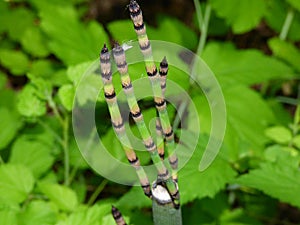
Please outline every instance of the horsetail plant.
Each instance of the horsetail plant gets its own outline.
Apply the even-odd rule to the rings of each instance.
[[[144,57],[147,72],[151,85],[158,116],[156,119],[156,145],[144,121],[143,115],[136,99],[130,77],[124,49],[117,43],[115,45],[112,51],[117,68],[121,78],[122,87],[125,94],[131,115],[136,124],[146,149],[149,153],[157,171],[157,179],[150,185],[148,178],[137,157],[126,134],[124,122],[120,112],[114,87],[112,83],[112,75],[110,53],[105,43],[100,55],[100,62],[102,79],[104,86],[104,94],[109,110],[113,127],[121,142],[129,163],[135,168],[138,177],[145,194],[152,199],[153,219],[155,225],[181,225],[182,223],[177,176],[178,159],[175,153],[175,144],[173,130],[168,115],[165,98],[166,82],[166,76],[168,72],[168,64],[165,56],[160,64],[159,74],[152,55],[151,45],[146,33],[146,28],[143,21],[142,12],[136,1],[131,0],[129,6],[130,15],[133,22],[138,38],[140,49]],[[121,214],[116,207],[112,207],[113,218],[117,224],[126,224]],[[172,173],[171,174],[164,163],[164,152],[165,144]]]
[[[130,16],[134,25],[134,28],[137,35],[140,49],[144,57],[147,74],[151,82],[152,89],[154,97],[155,104],[159,115],[160,121],[164,136],[165,136],[169,162],[172,168],[172,176],[175,181],[177,177],[178,160],[175,151],[175,146],[173,130],[169,119],[166,107],[166,102],[163,95],[164,91],[162,90],[160,77],[159,77],[156,66],[153,59],[151,45],[146,32],[146,27],[144,23],[141,8],[135,0],[131,0],[129,6]],[[166,72],[165,69],[167,69],[163,66],[162,72]],[[161,64],[163,65],[166,63],[164,62]]]

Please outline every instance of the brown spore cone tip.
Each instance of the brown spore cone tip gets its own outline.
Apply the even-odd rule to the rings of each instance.
[[[141,10],[139,5],[135,0],[131,0],[129,6],[130,15],[134,17],[138,15],[139,15]]]
[[[108,47],[107,49],[106,43],[105,43],[101,51],[101,54],[107,53],[108,51]]]

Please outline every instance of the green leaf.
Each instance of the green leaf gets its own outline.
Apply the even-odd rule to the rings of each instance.
[[[16,225],[17,223],[17,211],[7,208],[2,208],[1,207],[0,212],[1,223],[7,225]]]
[[[64,211],[73,211],[77,208],[78,204],[78,200],[75,192],[71,189],[65,186],[57,184],[47,183],[43,182],[38,184],[39,190],[43,193],[60,209]]]
[[[123,42],[127,42],[132,40],[136,40],[136,34],[133,27],[132,22],[131,20],[121,20],[117,21],[114,21],[110,22],[107,26],[108,31],[110,32],[113,38],[123,43]]]
[[[102,26],[97,24],[94,22],[87,24],[87,26],[80,22],[76,11],[72,5],[61,5],[50,2],[38,1],[34,1],[40,12],[41,22],[41,27],[51,39],[49,46],[53,53],[67,65],[71,65],[97,58],[103,43],[109,43],[109,39]]]
[[[95,65],[95,61],[91,62],[87,62],[83,63],[73,66],[69,67],[67,73],[68,78],[74,83],[76,95],[76,99],[81,107],[83,105],[88,101],[90,100],[92,101],[96,99],[101,99],[98,96],[99,92],[102,88],[103,84],[99,76],[94,73],[93,68]]]
[[[217,157],[209,167],[205,171],[201,172],[199,170],[199,165],[203,151],[205,148],[207,140],[206,138],[200,136],[198,145],[193,153],[192,157],[187,163],[179,172],[179,182],[181,201],[182,204],[192,201],[197,198],[214,197],[218,192],[224,188],[226,184],[230,181],[236,176],[236,172],[232,169],[229,163],[219,157]],[[192,151],[189,149],[184,149],[186,150],[178,151],[178,158],[184,157],[185,152]],[[222,173],[219,172],[222,171]]]
[[[61,221],[56,225],[105,225],[107,224],[101,222],[102,219],[111,212],[111,204],[109,203],[101,203],[103,204],[98,204],[93,206],[89,208],[82,208],[79,210],[73,213],[67,218],[63,221]]]
[[[292,66],[299,72],[300,72],[300,67],[299,63],[300,59],[300,52],[298,48],[297,48],[291,43],[281,40],[278,38],[273,38],[268,41],[269,48],[270,47],[273,52],[274,55],[290,64]]]
[[[120,207],[132,209],[133,208],[137,208],[139,209],[147,207],[151,207],[152,203],[150,199],[146,198],[142,189],[139,185],[138,187],[132,187],[127,193],[123,195],[117,203],[117,207],[119,208]],[[139,199],[139,201],[136,201],[136,199]]]
[[[0,150],[6,147],[13,139],[17,133],[22,124],[21,120],[20,122],[20,117],[16,112],[11,110],[11,109],[5,107],[1,107],[0,110],[0,115],[1,119],[0,128],[1,132],[0,133]]]
[[[251,171],[247,174],[243,175],[236,180],[239,184],[258,189],[262,191],[266,194],[297,207],[300,207],[300,196],[296,194],[300,188],[300,173],[298,167],[298,163],[291,163],[291,161],[295,161],[294,156],[282,157],[279,156],[275,162],[269,162],[261,164],[260,168]]]
[[[29,73],[31,77],[37,77],[48,78],[50,82],[52,82],[51,81],[53,74],[55,71],[54,69],[55,65],[52,61],[48,60],[42,59],[40,60],[34,60],[31,64],[30,72]]]
[[[263,224],[259,221],[249,216],[245,210],[241,208],[236,208],[238,209],[230,210],[226,210],[222,215],[220,219],[220,225],[261,225]]]
[[[39,200],[35,200],[35,201],[30,202],[28,206],[25,209],[25,210],[20,213],[18,217],[18,225],[38,225],[36,224],[43,225],[54,225],[57,219],[57,213],[55,212],[51,203]]]
[[[271,0],[273,1],[268,1],[268,10],[266,10],[265,14],[265,18],[268,25],[269,26],[274,30],[279,33],[280,33],[284,23],[285,19],[290,8],[286,1],[278,0]],[[300,40],[300,31],[299,33],[300,27],[300,15],[299,13],[295,13],[294,17],[291,24],[287,37],[291,40],[295,41]]]
[[[75,91],[73,85],[69,84],[67,84],[60,87],[58,93],[59,98],[65,108],[69,111],[71,111],[73,106],[73,102],[75,93],[74,93]]]
[[[288,128],[281,126],[273,126],[275,127],[271,127],[265,130],[265,135],[277,143],[284,144],[288,144],[292,139],[292,135],[291,130],[288,129]]]
[[[20,7],[10,11],[8,15],[10,16],[6,19],[9,19],[5,22],[8,24],[8,31],[10,38],[16,41],[20,41],[22,38],[26,30],[30,27],[34,25],[34,19],[35,19],[32,11],[28,10],[24,7]]]
[[[242,0],[244,1],[236,0],[227,0],[225,4],[223,0],[210,0],[212,7],[216,12],[219,17],[224,18],[229,25],[231,25],[234,33],[239,34],[249,31],[257,26],[261,20],[266,9],[266,1],[258,0]]]
[[[11,154],[9,160],[9,162],[17,164],[23,164],[32,171],[33,175],[37,178],[43,174],[49,169],[50,169],[54,161],[54,157],[51,154],[52,146],[46,143],[44,143],[38,140],[33,139],[29,139],[29,138],[25,136],[20,136],[14,143],[11,150]]]
[[[10,72],[15,75],[25,75],[29,68],[29,61],[27,57],[23,52],[11,50],[3,49],[1,49],[0,52],[0,61],[2,65],[8,69],[9,69]]]
[[[288,3],[300,12],[300,2],[297,0],[286,0]]]
[[[203,58],[204,60],[216,75],[223,88],[226,84],[230,87],[234,84],[238,83],[247,85],[251,85],[271,80],[280,79],[289,79],[293,77],[293,73],[292,69],[280,61],[265,55],[260,52],[260,51],[252,49],[246,50],[236,50],[232,44],[228,43],[223,44],[219,43],[209,43],[206,47],[203,53]]]
[[[32,191],[34,184],[34,178],[30,170],[26,167],[22,165],[18,165],[6,164],[0,166],[0,195],[2,199],[6,199],[6,200],[14,202],[19,203],[23,202],[28,196],[28,194]]]
[[[46,102],[40,99],[36,94],[36,90],[32,85],[28,84],[23,88],[19,96],[19,100],[17,105],[18,111],[19,111],[21,115],[28,117],[38,117],[44,115],[46,112]]]
[[[44,36],[42,34],[39,28],[35,26],[33,26],[26,29],[26,30],[21,38],[21,43],[24,49],[25,50],[30,54],[33,56],[40,57],[45,57],[50,54],[46,44],[46,40]]]

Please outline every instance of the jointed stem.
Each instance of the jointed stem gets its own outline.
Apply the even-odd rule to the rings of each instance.
[[[122,145],[126,155],[129,162],[135,169],[145,194],[150,197],[151,195],[150,184],[147,176],[145,172],[141,166],[139,160],[134,152],[128,137],[126,133],[123,119],[121,115],[117,101],[115,91],[112,82],[111,64],[110,59],[110,54],[105,44],[100,55],[101,74],[104,85],[104,90],[106,102],[107,102],[111,118],[112,124],[116,133],[117,134]]]
[[[166,107],[166,103],[161,87],[161,83],[160,78],[158,74],[156,66],[153,59],[151,46],[150,42],[146,33],[146,27],[143,21],[142,11],[141,11],[140,7],[135,0],[131,0],[129,7],[130,15],[133,22],[136,33],[137,34],[140,47],[140,49],[144,57],[147,73],[149,78],[151,82],[152,90],[154,95],[154,99],[159,116],[163,132],[166,139],[166,144],[168,155],[169,162],[173,170],[172,175],[174,179],[177,179],[177,174],[178,160],[175,151],[175,147],[174,136],[173,131],[171,126]]]

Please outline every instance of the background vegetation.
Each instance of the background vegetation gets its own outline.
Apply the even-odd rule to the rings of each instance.
[[[191,90],[190,94],[199,110],[202,134],[193,158],[179,174],[179,183],[182,199],[184,224],[220,224],[224,225],[251,224],[300,224],[300,173],[299,168],[300,134],[299,130],[300,116],[299,101],[300,49],[300,2],[296,0],[219,0],[201,1],[202,14],[210,17],[208,27],[198,26],[200,11],[195,12],[193,1],[140,1],[148,27],[149,38],[174,42],[198,53],[214,72],[223,90],[228,117],[226,134],[220,155],[205,172],[198,172],[198,164],[210,130],[210,112],[204,95],[198,90]],[[103,43],[109,43],[113,40],[124,42],[136,39],[126,8],[127,1],[102,1],[70,0],[62,1],[17,0],[13,1],[0,1],[0,156],[0,225],[89,225],[114,224],[110,214],[111,204],[116,204],[130,223],[139,225],[151,224],[151,201],[144,197],[141,188],[131,188],[108,181],[91,170],[82,158],[73,137],[71,123],[71,112],[75,90],[83,71],[97,58]],[[86,85],[86,94],[75,100],[83,105],[98,92],[96,84],[100,82],[98,76],[91,76]],[[110,124],[99,121],[98,130],[109,144],[115,139]],[[97,108],[98,116],[109,119],[104,99],[100,99]],[[201,31],[209,36],[203,49],[197,47]],[[113,143],[112,152],[119,158],[125,158],[118,143]],[[153,111],[144,101],[145,115],[151,116]],[[180,78],[179,73],[173,79]],[[150,159],[145,157],[143,163]]]

